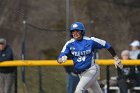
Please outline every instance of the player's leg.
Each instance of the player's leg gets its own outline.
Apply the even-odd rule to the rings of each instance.
[[[94,81],[92,85],[91,85],[89,89],[91,92],[88,93],[102,93],[102,91],[98,82],[99,81]]]
[[[75,93],[84,93],[90,86],[91,84],[92,86],[93,82],[96,82],[98,78],[100,70],[99,71],[99,66],[97,65],[95,65],[93,66],[86,71],[81,74],[80,73],[81,77],[80,80],[76,88],[76,89]]]

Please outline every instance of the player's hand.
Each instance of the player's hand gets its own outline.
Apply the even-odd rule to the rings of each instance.
[[[117,57],[114,57],[115,62],[115,66],[116,68],[119,67],[121,69],[123,69],[123,66],[120,59],[116,56]]]
[[[67,60],[67,56],[62,56],[62,57],[58,59],[58,63],[60,64],[65,62]]]

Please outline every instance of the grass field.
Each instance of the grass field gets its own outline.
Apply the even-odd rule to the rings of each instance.
[[[66,74],[63,67],[41,67],[42,71],[42,86],[43,92],[41,92],[41,93],[66,93]],[[27,91],[28,91],[27,93],[40,93],[40,92],[39,92],[39,82],[38,71],[38,67],[26,67],[26,81]],[[19,67],[18,69],[18,93],[24,93],[24,89],[23,84],[21,81],[21,72]]]
[[[56,67],[41,67],[42,71],[42,92],[39,91],[39,82],[38,71],[38,67],[26,67],[26,79],[27,93],[62,93],[66,93],[66,74],[64,68],[59,66],[60,67],[54,66]],[[18,93],[25,93],[24,90],[23,84],[21,78],[21,71],[19,66],[18,68]],[[102,80],[106,78],[106,67],[104,66],[100,66],[101,70],[100,80],[101,78]],[[111,76],[116,74],[116,71],[114,67],[115,66],[111,66],[110,70]]]

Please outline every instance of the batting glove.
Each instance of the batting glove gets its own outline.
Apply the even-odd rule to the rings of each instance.
[[[62,56],[62,57],[58,59],[58,63],[60,64],[65,62],[67,60],[67,56]]]
[[[115,66],[116,68],[119,67],[121,69],[123,69],[123,66],[120,59],[116,56],[114,58],[115,62]]]

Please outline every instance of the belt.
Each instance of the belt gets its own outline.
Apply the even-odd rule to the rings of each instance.
[[[93,64],[92,66],[84,70],[76,70],[75,68],[74,73],[76,74],[80,74],[89,69],[96,64]]]
[[[80,74],[84,72],[85,71],[87,70],[82,70],[78,71],[80,70],[75,70],[74,73],[76,74]]]

